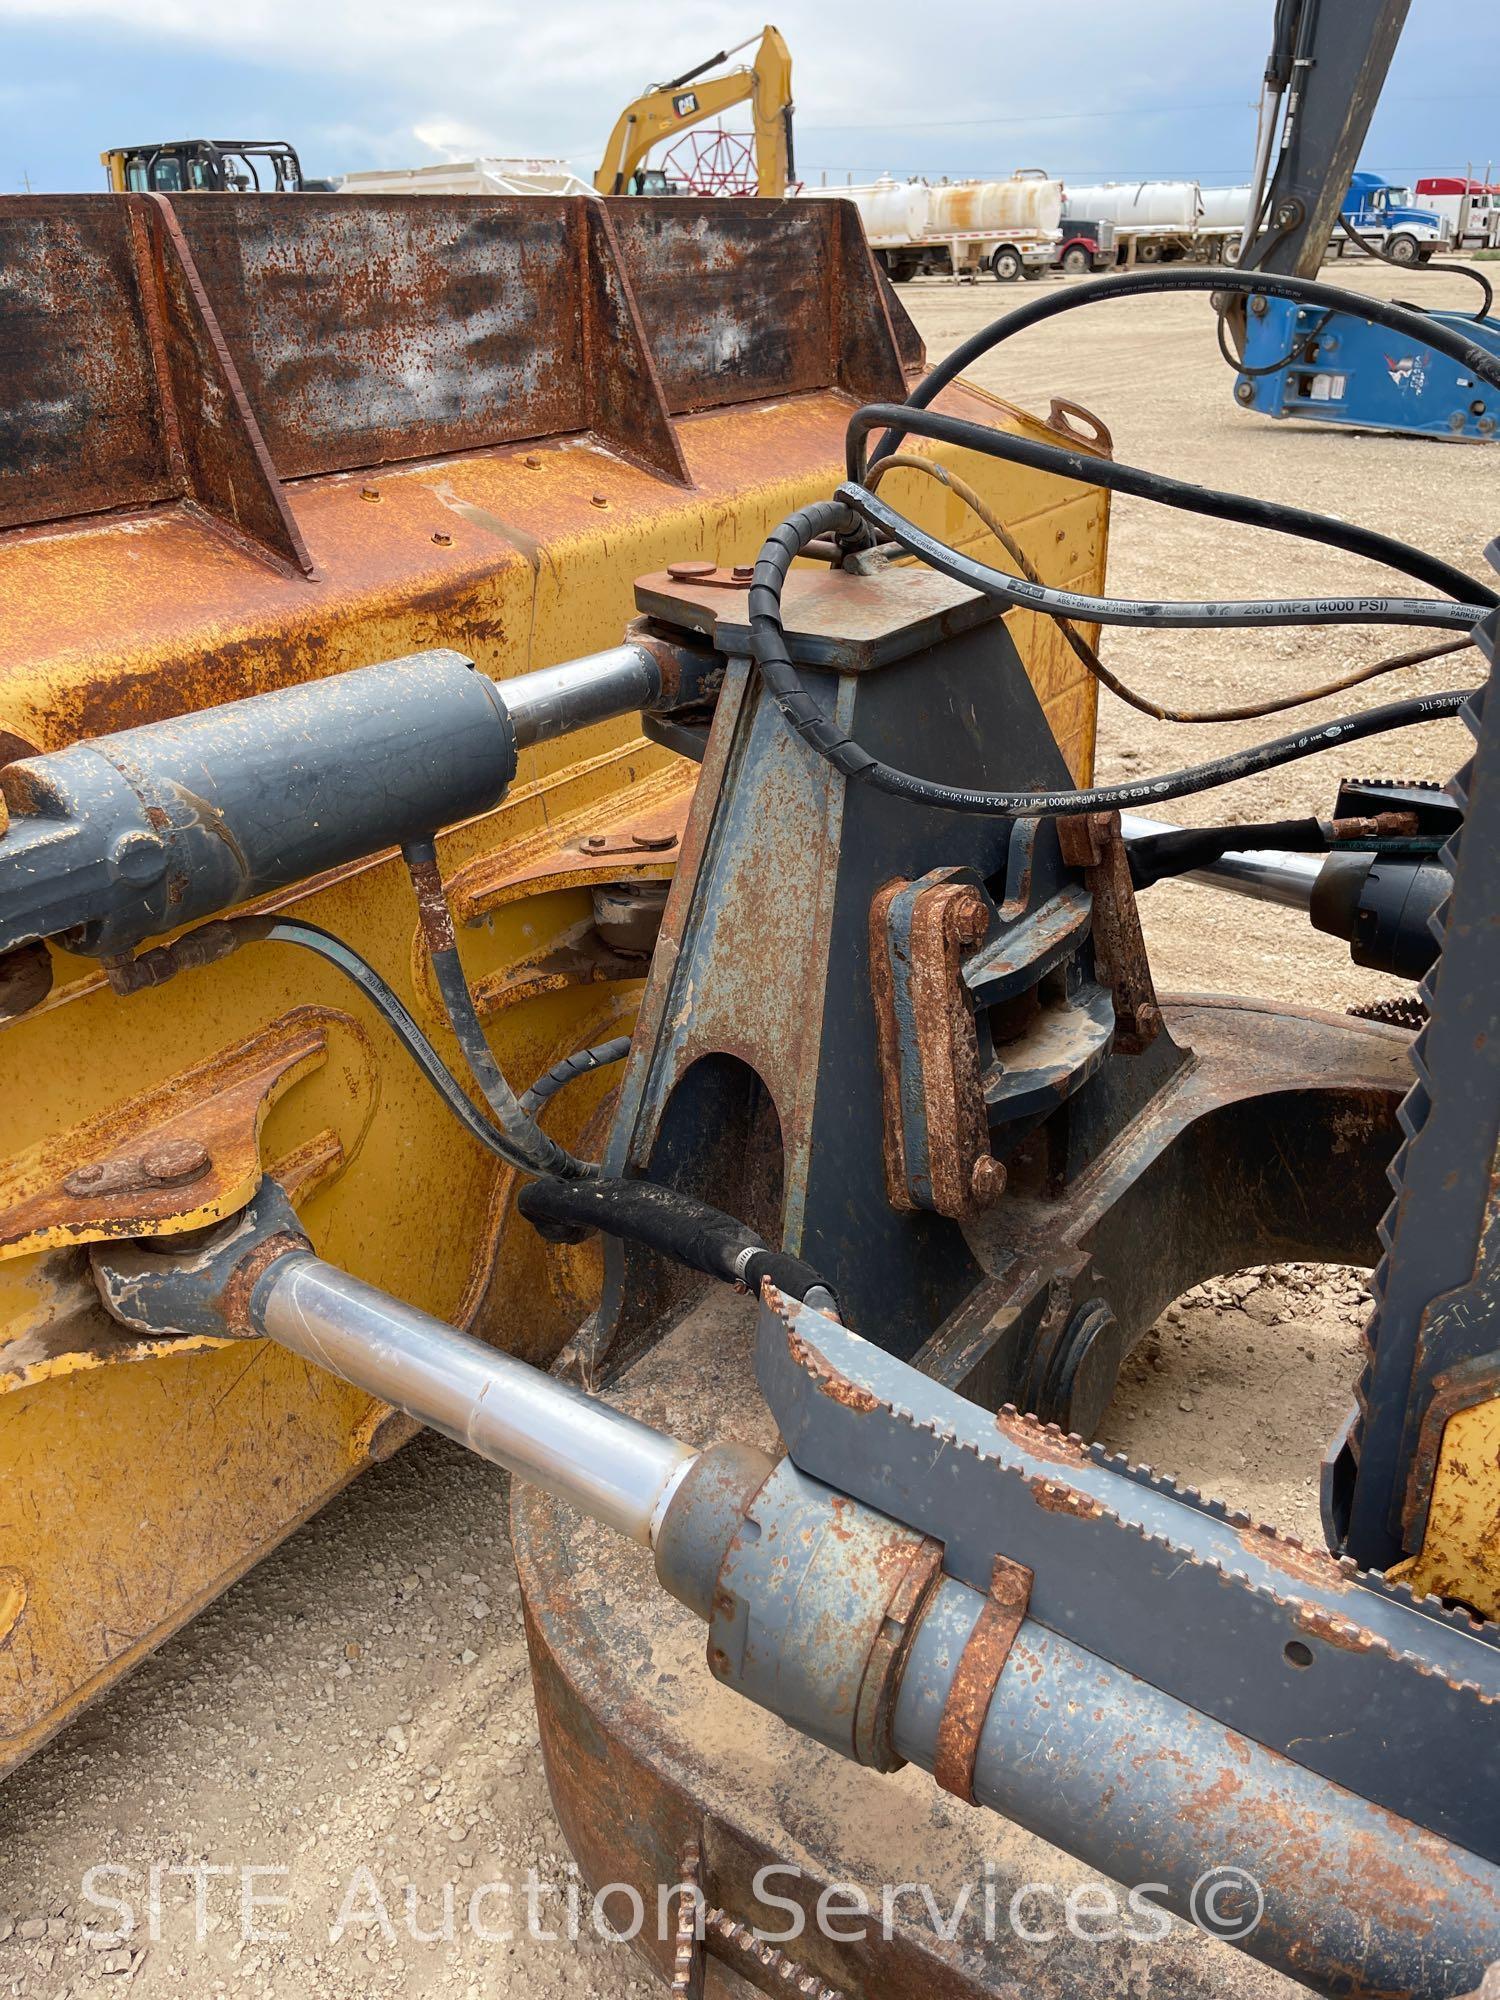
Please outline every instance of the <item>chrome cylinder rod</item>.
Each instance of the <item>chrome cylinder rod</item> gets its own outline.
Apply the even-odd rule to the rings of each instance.
[[[1201,882],[1233,894],[1307,911],[1310,906],[1313,888],[1327,858],[1326,854],[1299,854],[1267,850],[1232,850],[1204,868],[1192,870],[1175,879]],[[1132,813],[1121,814],[1121,830],[1127,842],[1178,830],[1170,824]]]
[[[496,683],[496,689],[510,717],[518,748],[524,748],[636,709],[648,708],[659,699],[662,689],[661,665],[645,645],[627,643]]]
[[[680,1478],[698,1455],[693,1448],[309,1255],[292,1254],[273,1264],[255,1290],[251,1316],[257,1330],[324,1369],[391,1404],[637,1542],[651,1544],[657,1523]]]

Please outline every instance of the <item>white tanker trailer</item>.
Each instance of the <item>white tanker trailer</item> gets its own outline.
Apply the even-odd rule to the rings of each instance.
[[[928,273],[972,278],[985,271],[1002,280],[1040,276],[1054,265],[1062,238],[1063,184],[1032,169],[1003,180],[929,183],[921,180],[898,182],[888,176],[866,186],[830,187],[805,190],[810,196],[852,200],[859,210],[870,245],[894,283]]]
[[[1194,180],[1161,180],[1067,185],[1063,213],[1065,226],[1075,219],[1098,219],[1113,223],[1118,261],[1131,264],[1189,258],[1199,261],[1233,261],[1244,225],[1248,188],[1204,189]]]

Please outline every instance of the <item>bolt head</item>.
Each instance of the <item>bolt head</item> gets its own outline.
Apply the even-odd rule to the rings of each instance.
[[[142,1155],[141,1169],[148,1179],[161,1185],[174,1185],[197,1179],[207,1172],[211,1164],[211,1154],[201,1142],[188,1138],[163,1140]]]
[[[1234,392],[1237,401],[1243,405],[1253,403],[1255,391],[1252,383],[1248,381],[1242,381],[1237,384]]]
[[[974,891],[955,901],[953,913],[954,933],[959,941],[966,944],[978,943],[986,934],[989,923],[989,912],[983,898]]]
[[[1003,1193],[1007,1180],[1006,1169],[1002,1163],[987,1155],[976,1160],[971,1171],[970,1190],[972,1198],[979,1207],[986,1208],[997,1202]]]

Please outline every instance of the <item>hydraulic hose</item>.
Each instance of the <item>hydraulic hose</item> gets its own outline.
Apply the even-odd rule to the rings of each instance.
[[[852,416],[846,435],[846,465],[850,479],[861,481],[865,473],[863,444],[870,431],[891,424],[923,437],[1185,511],[1295,536],[1373,560],[1464,602],[1500,603],[1500,594],[1455,567],[1396,538],[1311,511],[1200,486],[1067,447],[1049,445],[944,413],[887,403],[866,405]],[[885,439],[871,464],[888,455]]]
[[[1445,356],[1492,387],[1500,388],[1500,357],[1423,312],[1319,281],[1229,267],[1167,266],[1082,281],[1072,286],[1042,293],[989,325],[958,346],[912,390],[903,409],[924,409],[968,367],[1007,339],[1058,314],[1107,299],[1174,291],[1222,292],[1283,298],[1345,312],[1356,318],[1388,328]],[[898,430],[907,427],[901,418],[880,441],[877,457],[895,448]]]
[[[1411,698],[1322,724],[1186,769],[1124,784],[1080,790],[1014,793],[980,791],[923,779],[879,761],[847,735],[807,692],[787,651],[780,613],[781,593],[787,572],[808,541],[823,534],[848,535],[861,518],[837,499],[800,509],[772,531],[757,558],[747,604],[751,648],[766,685],[787,721],[815,751],[849,779],[869,783],[893,796],[953,811],[1004,817],[1126,809],[1213,788],[1334,747],[1460,712],[1471,692],[1459,690]]]
[[[542,1232],[568,1241],[576,1232],[595,1230],[644,1245],[712,1278],[758,1293],[763,1280],[769,1278],[779,1290],[802,1301],[814,1290],[832,1297],[826,1280],[800,1258],[768,1247],[756,1233],[730,1216],[685,1193],[644,1180],[596,1179],[586,1183],[539,1180],[524,1187],[518,1199],[518,1210]]]
[[[1180,602],[1106,598],[1050,588],[996,569],[954,549],[901,515],[862,485],[846,481],[835,495],[873,526],[941,573],[1014,606],[1095,623],[1163,629],[1206,629],[1268,625],[1384,624],[1470,630],[1486,616],[1490,606],[1430,598],[1340,596],[1310,599]]]
[[[1351,822],[1308,817],[1281,821],[1194,828],[1171,828],[1127,842],[1132,885],[1138,892],[1163,880],[1214,867],[1227,854],[1240,852],[1323,854],[1341,852],[1429,859],[1446,845],[1445,836],[1416,834],[1406,815],[1394,814],[1370,820]]]
[[[554,1095],[577,1077],[623,1060],[629,1053],[632,1039],[628,1036],[619,1036],[599,1045],[578,1050],[563,1058],[542,1075],[520,1096],[520,1106],[525,1113],[534,1117]]]
[[[1132,689],[1108,668],[1088,639],[1064,615],[1052,613],[1059,631],[1073,653],[1100,684],[1129,706],[1158,720],[1196,724],[1257,719],[1324,699],[1381,676],[1465,650],[1471,640],[1458,639],[1388,657],[1352,671],[1329,682],[1291,694],[1219,709],[1193,710],[1167,707]],[[868,483],[871,490],[891,471],[917,470],[953,492],[1005,549],[1022,575],[1038,586],[1043,580],[1021,545],[972,486],[942,462],[913,452],[899,451],[875,462],[868,470]]]
[[[454,927],[431,839],[406,843],[402,850],[417,900],[421,927],[445,1012],[470,1072],[507,1140],[513,1162],[531,1173],[579,1180],[599,1174],[598,1165],[575,1157],[544,1132],[525,1111],[500,1070],[489,1047],[457,951]]]
[[[214,962],[243,945],[256,942],[291,944],[320,956],[349,980],[375,1008],[453,1115],[478,1143],[513,1167],[532,1173],[537,1170],[474,1105],[396,993],[365,959],[341,939],[315,925],[295,918],[245,915],[216,920],[189,931],[167,944],[110,965],[111,982],[119,992],[129,992],[162,983],[180,971]]]
[[[1426,271],[1435,271],[1458,275],[1475,283],[1481,288],[1484,302],[1468,317],[1481,322],[1488,317],[1494,300],[1494,290],[1488,276],[1468,265],[1444,261],[1440,263],[1430,259],[1417,268]],[[1356,229],[1345,215],[1341,214],[1338,219],[1343,234],[1371,258],[1398,270],[1409,271],[1413,267],[1391,256],[1385,249]]]

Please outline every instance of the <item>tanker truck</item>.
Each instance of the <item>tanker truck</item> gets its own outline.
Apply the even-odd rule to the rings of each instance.
[[[1037,170],[1023,170],[1004,180],[929,183],[922,180],[899,182],[888,176],[863,187],[831,187],[805,190],[811,196],[851,200],[859,209],[868,241],[893,283],[928,274],[973,278],[985,271],[1003,281],[1042,276],[1057,260],[1062,238],[1062,184]]]
[[[1130,264],[1153,262],[1200,255],[1205,238],[1202,230],[1203,196],[1195,180],[1110,182],[1082,186],[1066,185],[1063,207],[1064,228],[1075,218],[1100,219],[1113,224],[1117,262]]]

